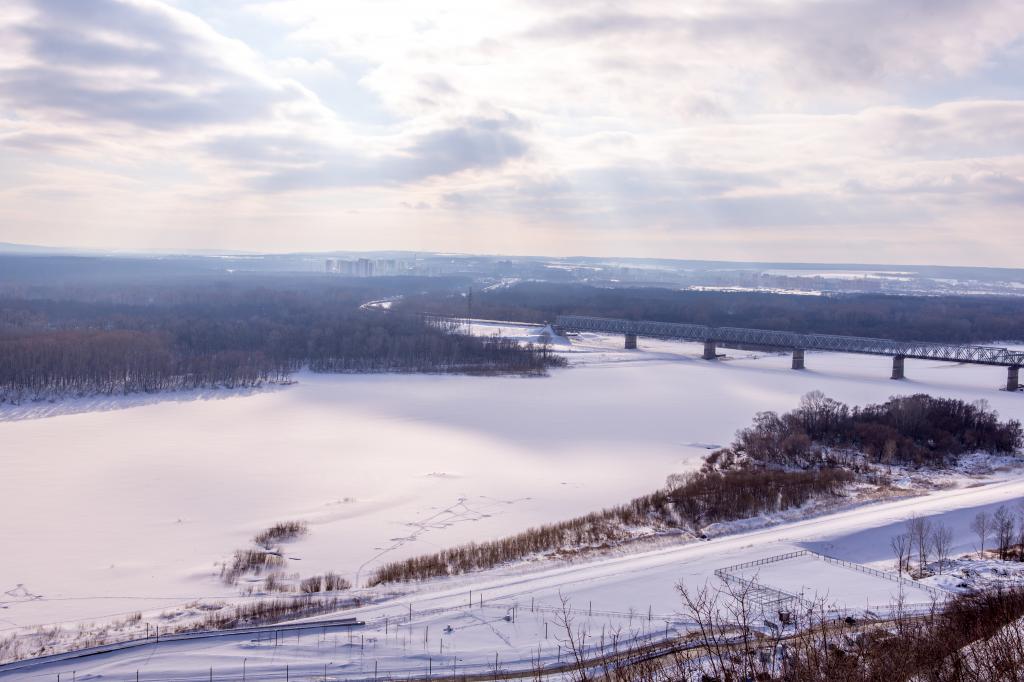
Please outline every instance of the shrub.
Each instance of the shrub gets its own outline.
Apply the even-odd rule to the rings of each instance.
[[[307,594],[316,593],[323,591],[329,592],[346,590],[351,588],[351,583],[346,579],[332,572],[329,572],[322,576],[314,576],[304,579],[300,582],[300,591]]]
[[[302,593],[307,594],[322,592],[322,586],[323,580],[321,576],[312,576],[301,581],[299,586]]]
[[[229,584],[233,584],[243,575],[250,573],[259,574],[266,570],[283,567],[285,563],[285,559],[278,554],[266,551],[253,549],[235,550],[231,566],[225,565],[221,573],[222,579]]]
[[[254,538],[254,543],[268,550],[280,542],[287,542],[298,538],[308,533],[308,524],[304,521],[287,521],[280,522],[258,533]]]
[[[347,590],[351,588],[351,582],[344,578],[332,572],[329,572],[324,575],[323,586],[324,591],[332,592],[337,591]]]

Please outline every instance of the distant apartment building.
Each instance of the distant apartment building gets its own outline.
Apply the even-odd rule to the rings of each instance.
[[[375,263],[371,259],[361,258],[354,263],[354,275],[358,277],[372,277],[375,273]]]
[[[331,259],[325,259],[325,273],[359,277],[365,277],[384,276],[400,274],[404,272],[409,272],[413,269],[406,262],[393,259],[377,259],[359,258],[355,260]]]

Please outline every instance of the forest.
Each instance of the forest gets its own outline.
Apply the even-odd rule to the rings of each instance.
[[[699,324],[907,340],[986,343],[1003,340],[1024,340],[1024,298],[911,296],[872,294],[843,294],[814,296],[748,292],[686,291],[649,287],[609,288],[565,283],[526,282],[473,293],[472,316],[489,319],[531,322],[553,321],[560,313]],[[408,297],[400,306],[407,309],[452,316],[466,316],[468,304],[460,294],[433,294]]]
[[[873,463],[924,466],[943,466],[954,462],[959,455],[975,452],[1014,454],[1024,445],[1024,431],[1018,420],[1001,421],[998,414],[982,401],[972,403],[922,394],[892,397],[884,403],[851,408],[816,391],[804,396],[796,409],[782,415],[772,412],[758,412],[752,425],[739,431],[731,447],[713,453],[708,459],[709,466],[726,466],[743,458],[760,464],[805,467],[827,464],[847,464],[861,456]]]
[[[543,349],[523,348],[513,341],[467,336],[417,315],[360,307],[363,303],[410,289],[422,290],[441,285],[412,278],[368,284],[358,280],[331,282],[267,278],[228,282],[150,283],[120,286],[79,285],[71,289],[12,292],[0,289],[0,402],[99,394],[117,394],[206,387],[250,387],[284,380],[303,366],[319,372],[441,372],[541,374],[565,361]]]

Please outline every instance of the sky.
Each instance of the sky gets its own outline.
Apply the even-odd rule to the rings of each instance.
[[[474,0],[2,0],[0,21],[0,241],[86,248],[281,251],[394,249],[475,253],[1018,266],[1024,264],[1024,4],[1019,0]]]

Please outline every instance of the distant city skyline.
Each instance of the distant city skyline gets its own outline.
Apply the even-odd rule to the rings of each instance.
[[[1024,197],[1024,3],[1007,0],[964,2],[912,0],[794,0],[609,3],[600,0],[459,2],[287,0],[8,0],[0,12],[0,242],[121,250],[304,252],[391,250],[561,256],[638,257],[749,261],[1020,266],[1020,217]]]

